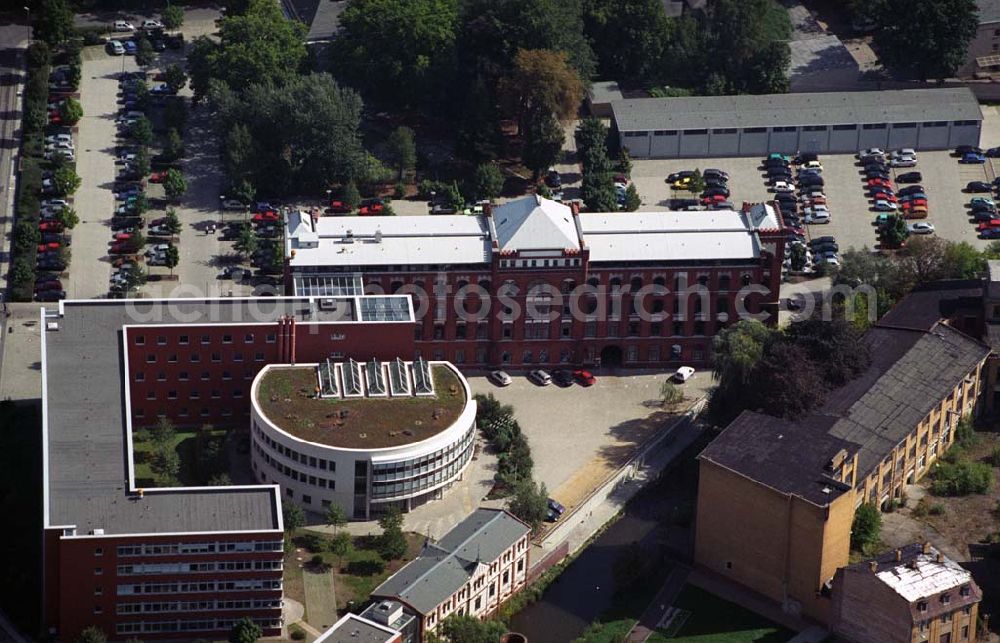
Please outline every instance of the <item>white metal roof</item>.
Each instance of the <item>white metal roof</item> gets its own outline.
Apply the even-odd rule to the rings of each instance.
[[[312,266],[348,266],[433,264],[437,263],[460,264],[486,263],[489,259],[489,247],[488,234],[480,217],[462,215],[397,217],[322,217],[315,222],[315,244],[302,243],[314,237],[308,233],[301,239],[295,235],[305,228],[292,226],[300,222],[294,213],[289,219],[288,245],[294,256],[290,260],[291,267]]]
[[[971,582],[971,574],[951,559],[943,556],[941,563],[936,560],[938,553],[936,549],[932,548],[929,554],[918,554],[910,561],[896,565],[890,569],[878,573],[877,577],[910,603]]]
[[[504,250],[546,250],[579,249],[579,243],[571,209],[567,206],[535,195],[512,201],[495,207],[492,214],[500,248]]]
[[[607,213],[583,213],[579,215],[585,241],[590,250],[590,260],[596,262],[668,260],[731,259],[757,258],[761,251],[756,233],[742,213],[735,211],[711,211],[683,212],[665,211],[661,212]]]

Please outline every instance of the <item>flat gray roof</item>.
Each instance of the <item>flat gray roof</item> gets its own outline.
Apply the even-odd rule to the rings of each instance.
[[[601,104],[623,99],[623,95],[620,87],[617,81],[595,81],[588,92],[591,103]]]
[[[58,330],[43,330],[43,429],[46,434],[46,526],[76,526],[78,536],[102,529],[105,534],[280,530],[280,501],[274,486],[154,489],[145,490],[142,498],[130,493],[129,464],[131,456],[126,438],[129,427],[126,414],[125,362],[122,350],[123,326],[225,323],[269,323],[285,315],[321,322],[356,322],[356,297],[336,298],[336,309],[320,309],[319,298],[229,298],[194,300],[100,300],[60,302],[59,309],[45,308],[45,321],[58,323]]]
[[[398,631],[355,614],[348,613],[323,634],[316,639],[314,643],[388,643],[400,636]]]
[[[980,25],[1000,22],[1000,0],[976,0],[978,11],[978,20]]]
[[[982,121],[982,116],[977,100],[969,88],[935,88],[906,90],[691,97],[630,99],[611,102],[615,121],[620,131],[641,131],[852,124],[867,124],[965,120]]]
[[[479,564],[489,564],[531,530],[528,526],[504,510],[480,508],[446,534],[439,542],[427,545],[418,557],[390,577],[372,592],[372,596],[397,599],[423,614],[429,613],[463,586],[473,576]]]

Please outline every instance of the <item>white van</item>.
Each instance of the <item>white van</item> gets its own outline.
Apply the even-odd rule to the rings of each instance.
[[[122,20],[114,21],[114,32],[134,32],[136,28],[132,24],[126,21]]]

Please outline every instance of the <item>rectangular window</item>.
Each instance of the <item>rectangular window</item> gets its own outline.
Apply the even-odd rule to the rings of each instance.
[[[717,128],[712,130],[712,134],[734,134],[737,132],[737,128]]]
[[[691,130],[684,130],[684,135],[687,136],[704,135],[708,134],[708,129],[693,129]]]
[[[244,342],[247,344],[252,344],[254,341],[254,334],[252,333],[248,333],[245,335]]]
[[[751,134],[764,133],[767,131],[767,127],[747,127],[749,128],[744,128],[743,132],[747,134]]]
[[[140,346],[146,345],[145,344],[145,339],[143,335],[137,335],[134,340],[135,345]]]
[[[831,128],[835,131],[857,131],[857,124],[842,124],[840,125],[835,125]]]
[[[917,123],[913,122],[906,123],[897,123],[893,125],[893,129],[909,129],[917,127]]]

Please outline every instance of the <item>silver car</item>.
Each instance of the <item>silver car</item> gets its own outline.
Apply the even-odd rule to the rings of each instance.
[[[492,382],[498,386],[503,387],[509,386],[512,382],[511,378],[505,371],[499,370],[494,370],[489,372],[488,377]]]
[[[531,381],[540,386],[547,386],[552,383],[552,379],[549,373],[540,369],[536,369],[529,372],[528,377]]]

